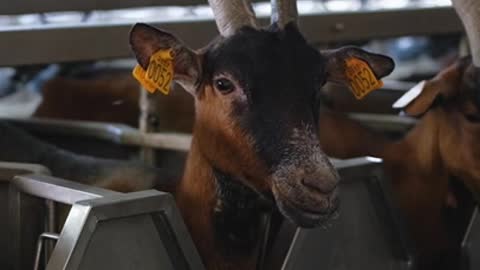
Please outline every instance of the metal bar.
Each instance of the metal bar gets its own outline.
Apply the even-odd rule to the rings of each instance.
[[[41,119],[37,118],[21,119],[12,119],[2,118],[24,129],[35,132],[39,132],[45,134],[64,135],[86,137],[108,141],[113,143],[136,146],[142,146],[151,147],[159,149],[167,149],[181,151],[189,151],[191,140],[191,135],[182,133],[157,133],[145,134],[134,128],[122,124],[104,123],[81,121],[70,121],[51,119]]]
[[[480,239],[480,223],[479,208],[480,207],[476,206],[473,211],[468,226],[464,235],[464,238],[461,244],[461,269],[466,269],[471,270],[480,268],[480,259],[477,254],[479,249]]]
[[[45,167],[41,165],[35,164],[20,163],[8,162],[0,162],[0,182],[5,181],[10,182],[13,177],[20,174],[42,174],[51,175],[50,170]]]
[[[411,9],[413,8],[383,10],[375,11],[330,13],[321,15],[311,14],[300,17],[301,28],[307,39],[311,42],[320,44],[330,42],[361,40],[368,40],[374,38],[384,38],[409,35],[424,35],[445,34],[458,32],[462,32],[463,28],[459,19],[451,7],[436,7],[434,8],[425,8]]]
[[[9,215],[7,220],[8,224],[9,260],[11,265],[10,269],[18,270],[27,269],[33,269],[35,260],[35,254],[36,248],[34,244],[39,235],[45,231],[45,216],[48,214],[43,199],[38,197],[27,195],[21,192],[12,184],[10,184],[8,197]]]
[[[41,175],[27,175],[23,176],[16,176],[11,183],[20,191],[27,194],[53,201],[71,205],[79,201],[100,198],[105,196],[116,195],[120,194],[120,193],[74,182],[72,182],[53,177]]]
[[[381,91],[391,91],[395,92],[395,91],[399,92],[403,92],[402,93],[407,91],[416,85],[416,83],[404,81],[396,80],[391,80],[385,79],[387,80],[382,80],[384,84],[382,88],[381,87]]]
[[[265,264],[268,248],[269,239],[271,227],[271,213],[264,213],[261,218],[263,222],[261,222],[263,230],[261,230],[259,237],[261,239],[260,246],[258,252],[257,262],[256,266],[256,270],[261,270],[265,268]]]
[[[25,221],[20,213],[16,211],[18,205],[24,203],[17,200],[16,201],[14,196],[9,196],[9,187],[12,180],[16,175],[36,173],[34,174],[50,174],[49,170],[41,165],[21,163],[0,162],[0,203],[6,207],[7,207],[8,211],[3,211],[0,215],[0,239],[4,239],[0,245],[0,250],[7,251],[7,252],[0,256],[0,268],[15,269],[21,264],[20,252],[20,248],[25,243],[24,239],[29,238],[21,231],[20,224],[20,220]],[[39,203],[39,207],[34,209],[35,213],[29,216],[25,222],[30,226],[34,226],[36,225],[43,226],[45,222],[35,222],[38,221],[43,221],[43,218],[35,219],[35,215],[41,215],[43,212],[41,203]],[[36,230],[29,227],[27,234],[31,233],[34,234]],[[26,252],[32,251],[31,256],[35,250],[26,248],[22,250]],[[26,263],[31,266],[33,262],[33,256],[32,260]],[[18,241],[9,241],[10,239],[14,239],[15,236],[20,236],[15,238]],[[15,211],[15,215],[10,214]],[[51,226],[50,225],[47,221],[47,226]],[[33,237],[36,238],[38,234]],[[22,258],[26,260],[29,258]]]
[[[116,143],[120,143],[123,133],[128,133],[137,131],[137,130],[126,125],[121,124],[105,123],[82,121],[70,121],[53,119],[39,118],[18,119],[0,118],[22,128],[34,132],[40,132],[44,134],[70,135],[93,138],[97,139],[110,141]]]
[[[190,147],[192,135],[183,133],[143,133],[136,129],[122,124],[104,123],[81,121],[68,121],[62,120],[33,118],[29,119],[14,119],[2,118],[25,129],[44,134],[49,134],[88,137],[120,144],[136,146],[150,147],[158,149],[167,149],[181,151],[188,151]],[[369,126],[369,127],[386,131],[403,132],[414,126],[417,120],[414,118],[403,116],[375,114],[351,113],[349,116]]]
[[[39,237],[37,243],[37,248],[36,253],[34,266],[34,270],[38,270],[40,266],[41,253],[42,253],[44,242],[45,244],[45,240],[53,240],[58,241],[59,237],[59,234],[50,233],[44,232]],[[48,260],[48,256],[46,252],[45,256]]]
[[[49,200],[45,200],[45,202],[47,210],[47,217],[46,215],[45,220],[46,225],[45,227],[47,232],[45,233],[56,233],[57,225],[56,214],[57,214],[55,201]],[[48,258],[51,253],[53,249],[53,247],[52,243],[46,243],[45,248],[45,257]]]
[[[63,26],[56,27],[18,28],[7,30],[0,33],[0,49],[8,49],[12,57],[5,55],[0,61],[0,66],[12,66],[28,64],[37,64],[57,62],[78,61],[119,58],[132,56],[128,44],[128,34],[132,25],[131,23],[125,23],[121,24],[90,24],[87,26],[79,24],[67,27]],[[182,37],[189,45],[197,47],[207,44],[210,39],[216,35],[216,27],[213,21],[190,21],[163,23],[155,24]],[[16,50],[11,50],[12,44],[15,44]],[[92,40],[95,40],[95,46],[92,46]],[[33,41],[36,46],[31,46]],[[55,44],[54,50],[51,44]]]
[[[10,66],[59,62],[119,58],[131,56],[127,41],[128,33],[131,27],[131,23],[101,24],[92,23],[87,26],[80,24],[68,26],[28,27],[8,29],[0,33],[0,51],[9,51],[0,60],[0,66]],[[300,26],[307,39],[314,44],[322,44],[330,42],[360,40],[407,35],[442,34],[459,32],[463,31],[462,25],[451,7],[436,7],[434,8],[402,9],[356,12],[321,13],[304,15],[300,17]],[[151,22],[151,23],[177,35],[191,47],[198,48],[207,44],[218,33],[212,17],[207,19],[187,20],[172,22]],[[263,24],[268,22],[268,18],[264,17],[260,20]],[[10,48],[15,43],[15,51]],[[96,42],[92,47],[92,40]]]
[[[60,238],[48,263],[46,269],[91,269],[95,268],[110,269],[125,269],[129,268],[142,269],[204,269],[200,259],[178,210],[172,195],[154,190],[147,190],[79,202],[74,204],[63,228]],[[125,262],[137,257],[136,262],[125,267],[118,267],[119,264],[107,250],[107,257],[99,257],[96,251],[110,248],[111,242],[106,243],[103,239],[112,239],[115,250],[114,255],[125,254],[128,256],[116,259]],[[116,225],[121,225],[122,232],[115,231]],[[116,237],[121,234],[121,238]]]
[[[132,7],[155,6],[181,6],[202,5],[206,5],[206,0],[120,0],[71,0],[67,1],[49,0],[36,1],[34,0],[16,0],[14,1],[0,1],[0,14],[19,14],[45,12],[68,11],[81,11],[100,10],[119,9]]]
[[[356,113],[348,114],[350,117],[361,122],[370,127],[375,129],[379,129],[385,131],[398,131],[403,132],[407,131],[411,128],[417,123],[417,119],[411,117],[403,116],[376,114]]]
[[[147,135],[148,133],[157,132],[159,127],[159,123],[158,122],[160,118],[159,116],[158,107],[156,103],[156,99],[153,97],[157,94],[151,94],[142,87],[140,94],[139,104],[138,104],[140,112],[139,123],[139,129],[142,135]],[[140,159],[144,162],[149,165],[155,165],[155,152],[153,148],[146,146],[142,146],[140,152]]]
[[[47,176],[30,174],[32,175],[16,176],[11,182],[9,193],[9,226],[13,232],[10,236],[12,245],[11,251],[12,263],[13,269],[29,269],[33,267],[34,259],[34,247],[30,247],[28,243],[29,239],[36,238],[39,234],[45,230],[49,230],[55,225],[50,223],[51,216],[53,212],[48,213],[48,210],[52,211],[49,206],[53,205],[53,201],[71,205],[79,201],[101,198],[105,196],[117,195],[122,193],[115,192]],[[47,257],[50,252],[47,245],[46,253]],[[45,204],[45,200],[52,202]],[[29,226],[23,226],[23,224],[29,224]],[[39,222],[44,221],[47,216],[46,222]]]
[[[23,0],[18,0],[14,1],[0,1],[0,14],[12,14],[33,13],[44,12],[67,11],[78,11],[103,10],[147,6],[170,5],[189,5],[202,4],[203,1],[197,0],[124,0],[120,1],[112,0],[72,0],[68,1],[46,0],[39,1]]]
[[[132,131],[123,133],[121,138],[120,143],[127,145],[132,145],[148,147],[159,149],[167,149],[187,152],[190,148],[192,137],[193,136],[189,134],[175,133],[143,133],[136,131]]]
[[[281,269],[285,270],[294,269],[317,269],[319,264],[323,264],[325,269],[363,269],[367,266],[371,269],[394,269],[403,270],[412,268],[412,250],[403,224],[398,221],[398,213],[388,198],[390,193],[388,187],[383,183],[389,180],[383,176],[381,160],[369,157],[346,160],[335,160],[334,165],[342,179],[340,188],[342,189],[340,210],[342,214],[336,219],[332,221],[333,227],[327,230],[323,228],[311,229],[298,228],[285,260]]]
[[[158,149],[167,149],[181,151],[189,151],[191,142],[191,135],[183,133],[143,133],[136,129],[122,124],[104,123],[81,121],[70,121],[50,119],[40,119],[36,118],[26,119],[12,119],[2,118],[25,129],[44,134],[49,134],[77,136],[93,138],[126,145],[150,147]],[[397,131],[404,132],[414,126],[417,120],[414,118],[403,116],[375,114],[353,113],[348,116],[373,128],[389,131]]]

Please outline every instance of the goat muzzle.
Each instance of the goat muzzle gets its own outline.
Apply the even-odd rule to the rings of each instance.
[[[272,190],[278,206],[282,213],[288,218],[298,225],[304,227],[313,227],[322,225],[329,221],[336,213],[339,203],[337,186],[339,181],[339,177],[337,172],[331,165],[326,157],[321,159],[317,157],[310,159],[304,160],[302,164],[295,164],[283,166],[273,175]]]

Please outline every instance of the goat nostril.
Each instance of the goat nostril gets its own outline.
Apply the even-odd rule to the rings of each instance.
[[[328,194],[334,191],[336,187],[335,181],[326,180],[324,179],[309,178],[305,178],[300,181],[303,185],[316,191],[324,194]]]

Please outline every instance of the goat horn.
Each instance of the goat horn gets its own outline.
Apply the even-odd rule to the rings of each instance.
[[[298,14],[296,0],[271,0],[272,11],[271,20],[272,24],[275,23],[282,28],[290,22],[295,22],[296,25],[297,23]]]
[[[466,33],[468,38],[471,52],[473,60],[473,64],[477,67],[480,67],[480,9],[480,1],[476,0],[452,0],[453,5],[465,28]]]
[[[256,18],[253,9],[249,0],[209,0],[209,3],[213,11],[216,23],[219,31],[221,35],[226,37],[232,35],[237,30],[243,26],[251,26],[256,28]]]

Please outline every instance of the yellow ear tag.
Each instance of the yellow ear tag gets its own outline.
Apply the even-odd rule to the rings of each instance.
[[[384,83],[380,80],[378,80],[369,66],[366,62],[357,58],[352,57],[346,60],[346,67],[345,74],[349,81],[351,91],[357,99],[362,99],[371,92],[382,87]]]
[[[168,95],[170,91],[173,78],[173,53],[171,49],[166,50],[162,50],[158,51],[150,57],[149,65],[146,71],[139,65],[136,65],[133,71],[133,75],[141,84],[148,92],[153,93],[158,90],[164,94]]]

